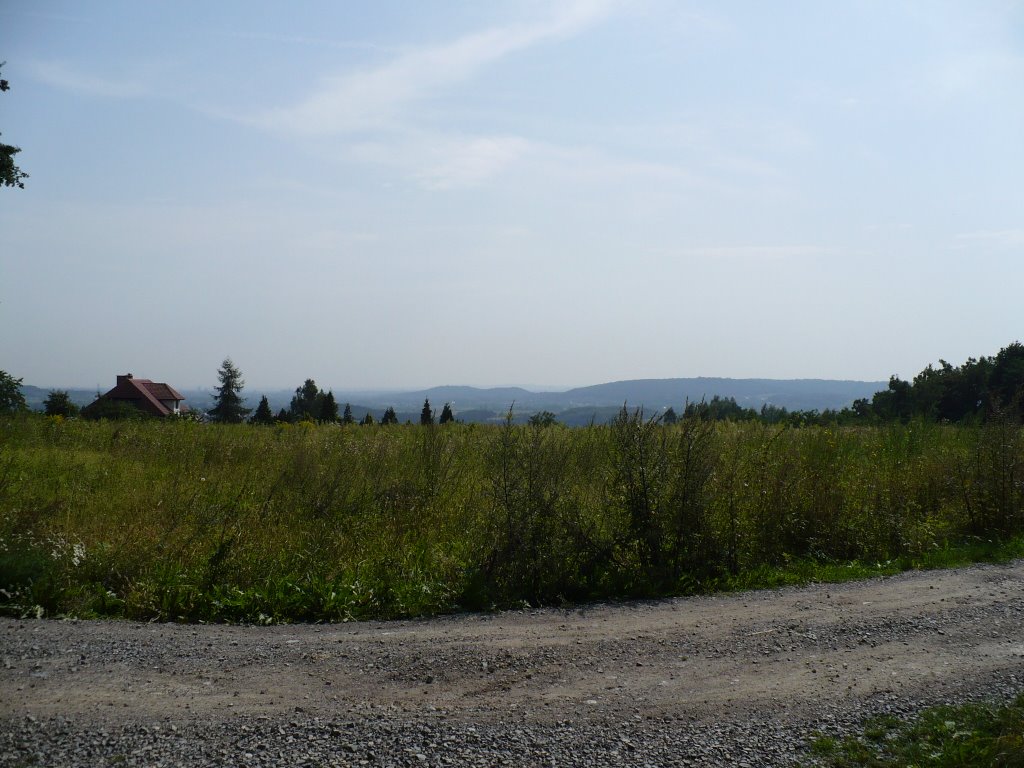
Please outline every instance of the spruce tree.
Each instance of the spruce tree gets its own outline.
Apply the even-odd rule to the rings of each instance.
[[[264,394],[261,399],[254,413],[250,419],[250,424],[259,425],[272,425],[274,422],[274,417],[267,398]]]
[[[429,399],[425,399],[422,411],[420,417],[420,425],[432,425],[434,422],[433,413],[430,406]]]
[[[333,391],[329,391],[325,394],[323,394],[320,400],[319,421],[326,423],[335,423],[339,420],[338,413],[338,406],[333,395]]]
[[[454,421],[455,417],[449,403],[446,402],[443,407],[442,411],[439,418],[439,424],[445,424]]]
[[[353,424],[354,420],[350,404],[346,402],[344,409],[342,417],[342,423],[346,425]]]
[[[381,425],[385,425],[398,424],[397,414],[393,407],[389,406],[384,413],[381,420]]]
[[[214,405],[207,415],[214,421],[220,423],[241,423],[252,409],[244,407],[244,402],[240,395],[244,385],[241,372],[233,363],[230,358],[225,358],[218,372],[218,376],[220,383],[214,396]]]
[[[79,415],[79,409],[77,405],[72,402],[67,391],[59,390],[51,390],[44,402],[44,411],[47,416],[56,416],[73,417]]]
[[[360,425],[365,426],[374,425],[374,420],[372,414],[368,411],[360,422]]]

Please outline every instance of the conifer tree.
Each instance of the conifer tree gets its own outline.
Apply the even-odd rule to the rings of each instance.
[[[374,420],[372,414],[368,411],[362,420],[360,421],[360,425],[365,426],[374,425]]]
[[[443,407],[442,411],[439,418],[439,424],[445,424],[454,421],[455,417],[449,403],[446,402]]]
[[[70,397],[67,391],[61,390],[51,390],[44,402],[44,411],[47,416],[56,416],[73,417],[79,415],[79,409],[77,405],[71,401]]]
[[[313,379],[307,379],[304,384],[296,389],[289,408],[291,421],[316,420],[320,414],[320,407],[323,395]]]
[[[267,398],[264,394],[261,399],[255,411],[250,419],[250,424],[259,425],[272,425],[274,422],[274,417]]]
[[[244,385],[241,372],[233,363],[230,358],[225,358],[218,372],[218,376],[220,383],[214,396],[214,405],[208,414],[213,421],[221,423],[241,423],[252,409],[244,407],[244,402],[240,395]]]
[[[425,399],[422,411],[420,417],[420,425],[432,425],[434,422],[433,413],[430,406],[429,399]]]
[[[381,420],[381,425],[385,425],[398,424],[397,414],[394,407],[389,406],[384,413]]]
[[[342,424],[349,425],[354,423],[354,419],[351,408],[350,404],[346,402],[344,409],[342,417]]]
[[[321,394],[320,402],[319,421],[326,423],[336,423],[338,420],[338,406],[333,395],[333,391],[329,391],[325,394]]]

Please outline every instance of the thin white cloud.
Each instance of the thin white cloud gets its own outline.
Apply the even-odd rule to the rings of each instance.
[[[467,136],[449,137],[439,133],[409,132],[388,136],[381,140],[347,144],[338,156],[340,160],[392,169],[403,178],[429,190],[448,190],[477,187],[515,166],[525,169],[534,184],[553,185],[606,185],[653,184],[708,191],[730,192],[734,188],[675,164],[637,161],[611,156],[597,148],[576,148],[535,141],[516,135]]]
[[[27,63],[27,69],[34,78],[52,87],[87,95],[118,99],[126,99],[144,96],[148,93],[148,88],[136,81],[105,78],[83,72],[63,62],[55,60],[37,60]]]
[[[498,136],[494,137],[479,137],[446,145],[437,149],[438,160],[416,176],[425,188],[441,190],[476,186],[499,173],[531,149],[530,141],[514,136]]]
[[[717,246],[683,249],[678,252],[683,256],[713,259],[729,259],[779,261],[833,256],[839,253],[836,249],[827,247],[806,245],[753,245],[751,246]]]
[[[550,180],[556,180],[573,185],[599,185],[605,188],[637,189],[684,190],[692,192],[732,194],[746,189],[747,182],[740,186],[694,168],[692,164],[680,161],[666,162],[633,159],[610,153],[599,147],[571,147],[534,143],[531,147],[532,153],[539,161],[537,167],[538,174]]]
[[[403,178],[422,188],[430,190],[448,190],[477,187],[528,155],[544,151],[544,147],[519,136],[507,135],[450,137],[435,133],[407,132],[397,136],[388,136],[386,140],[361,142],[345,146],[340,154],[343,161],[376,166],[391,169]]]
[[[303,46],[322,47],[349,50],[363,50],[390,53],[397,53],[399,49],[366,41],[342,40],[332,38],[290,34],[277,34],[231,30],[220,34],[225,37],[243,40],[263,41]]]
[[[1016,87],[1024,71],[1024,58],[1014,51],[1008,50],[979,50],[948,58],[925,75],[934,92],[946,97],[953,97],[980,92],[984,93],[999,88],[1000,84]]]
[[[401,113],[406,106],[471,77],[483,67],[508,55],[546,41],[571,36],[606,16],[611,7],[611,0],[579,0],[559,7],[558,12],[548,20],[533,24],[519,24],[497,27],[463,37],[447,44],[419,49],[400,55],[389,63],[374,69],[327,78],[308,96],[297,104],[263,113],[251,121],[271,129],[298,136],[322,136],[347,133],[386,125]]]
[[[1024,229],[1005,229],[1001,230],[982,230],[955,235],[953,247],[957,249],[965,249],[981,247],[987,247],[1001,249],[1018,249],[1024,247]]]

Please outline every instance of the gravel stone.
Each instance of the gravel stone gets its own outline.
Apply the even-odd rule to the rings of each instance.
[[[814,763],[806,748],[817,735],[841,736],[858,729],[865,718],[884,713],[907,717],[932,704],[1011,699],[1024,689],[1024,561],[909,574],[871,581],[716,596],[357,624],[258,627],[167,625],[124,621],[0,620],[0,766],[766,766]]]

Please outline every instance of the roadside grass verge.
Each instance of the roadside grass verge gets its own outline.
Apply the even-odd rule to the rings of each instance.
[[[1024,557],[1024,536],[1017,535],[1006,539],[986,540],[975,537],[959,542],[947,542],[940,548],[912,556],[906,555],[882,562],[868,561],[853,561],[842,563],[811,560],[794,561],[780,566],[760,566],[733,577],[725,577],[708,586],[707,591],[739,591],[804,585],[814,583],[839,583],[894,575],[908,571],[956,568],[978,563],[1006,563]]]
[[[1024,695],[1006,704],[969,704],[958,706],[939,706],[925,710],[913,719],[905,721],[889,716],[874,718],[866,723],[862,733],[842,739],[822,737],[811,744],[811,752],[816,759],[815,764],[835,768],[917,766],[921,768],[979,768],[1024,766]]]

